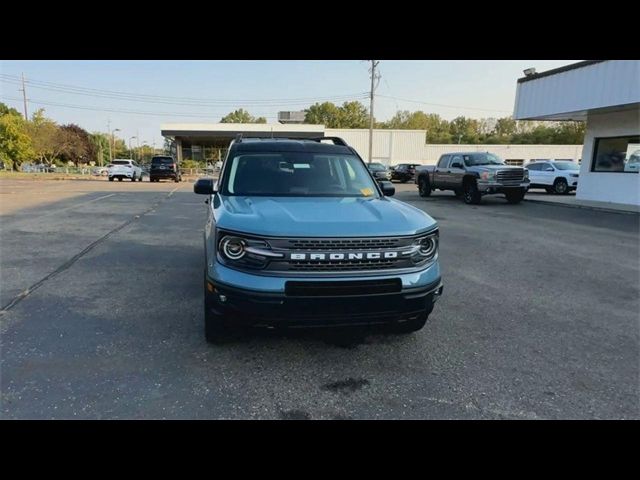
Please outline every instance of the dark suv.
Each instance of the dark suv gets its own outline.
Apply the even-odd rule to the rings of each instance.
[[[408,181],[413,181],[415,177],[416,167],[420,166],[420,164],[398,164],[391,172],[391,179],[392,181],[396,180],[404,183]]]
[[[171,179],[179,183],[182,179],[179,165],[172,156],[154,156],[151,161],[151,164],[149,172],[150,182],[156,182],[162,179]]]

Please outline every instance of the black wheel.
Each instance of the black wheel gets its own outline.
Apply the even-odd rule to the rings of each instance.
[[[142,182],[143,180],[142,174],[137,181]]]
[[[118,181],[120,181],[120,182],[124,179],[122,177],[118,177]]]
[[[481,195],[477,188],[476,182],[472,181],[466,183],[463,188],[463,201],[467,204],[479,204],[481,201]]]
[[[518,190],[514,191],[509,191],[505,193],[506,198],[509,204],[516,204],[522,201],[525,195],[525,191],[523,190]]]
[[[180,181],[178,177],[175,177],[175,178],[174,182],[177,183]]]
[[[114,180],[113,177],[109,177],[108,180],[112,182]]]
[[[419,190],[419,195],[422,197],[426,197],[430,196],[431,192],[431,188],[430,183],[428,179],[424,177],[420,177],[418,182]]]
[[[416,318],[397,323],[390,326],[390,330],[394,333],[406,334],[418,331],[424,327],[428,319],[429,314],[425,312],[426,313],[421,314]]]
[[[131,181],[134,182],[136,181],[136,177],[134,173],[131,178]]]
[[[567,181],[562,178],[558,178],[554,183],[554,192],[557,194],[567,194],[569,190]]]

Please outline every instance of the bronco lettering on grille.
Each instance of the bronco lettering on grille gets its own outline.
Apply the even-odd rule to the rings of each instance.
[[[291,253],[288,258],[293,261],[302,261],[304,260],[319,261],[350,260],[362,260],[398,258],[398,251],[390,251],[388,252],[350,252],[340,253],[336,252],[326,253]]]

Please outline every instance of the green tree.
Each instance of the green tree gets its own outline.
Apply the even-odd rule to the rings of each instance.
[[[60,154],[64,147],[66,136],[61,134],[57,124],[44,116],[44,109],[39,109],[34,113],[30,122],[28,122],[27,130],[33,142],[34,153],[40,163],[51,164]]]
[[[5,104],[1,102],[0,103],[0,116],[8,114],[19,116],[23,115],[17,110],[15,108],[9,107]]]
[[[316,103],[305,110],[305,123],[312,124],[322,124],[329,128],[339,128],[340,122],[340,111],[338,107],[331,102],[326,102],[322,103]]]
[[[369,113],[366,107],[360,101],[352,101],[350,102],[344,102],[342,106],[338,108],[339,128],[369,128]]]
[[[80,164],[86,164],[96,159],[96,148],[88,132],[77,125],[73,124],[69,124],[59,127],[60,139],[63,144],[60,154],[60,159],[66,162],[70,161],[77,165]]]
[[[33,145],[30,137],[27,132],[26,123],[20,114],[14,114],[8,110],[6,113],[0,115],[0,161],[16,171],[22,163],[30,160],[34,155]]]
[[[230,113],[223,117],[220,122],[223,123],[258,123],[262,124],[267,123],[266,118],[262,117],[254,117],[248,112],[241,108]]]

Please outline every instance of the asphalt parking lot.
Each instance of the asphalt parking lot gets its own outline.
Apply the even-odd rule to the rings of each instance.
[[[206,213],[203,198],[192,193],[192,184],[85,181],[37,181],[0,179],[1,355],[0,362],[1,418],[176,419],[503,419],[640,418],[640,269],[639,216],[532,203],[509,205],[502,198],[488,198],[479,206],[467,206],[447,192],[423,199],[418,196],[414,185],[396,185],[398,198],[428,212],[440,222],[444,293],[425,328],[412,335],[397,335],[376,331],[343,331],[277,332],[252,329],[223,345],[207,345],[202,332],[202,231]]]

